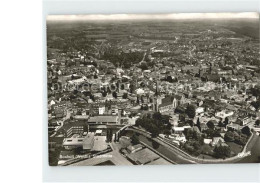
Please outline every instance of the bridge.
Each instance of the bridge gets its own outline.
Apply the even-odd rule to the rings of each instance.
[[[128,125],[130,124],[124,126],[116,132],[115,135],[114,141],[117,142],[118,142],[122,131],[126,129],[132,125]]]

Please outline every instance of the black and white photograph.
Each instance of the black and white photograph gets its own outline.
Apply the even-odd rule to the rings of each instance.
[[[46,16],[47,85],[48,131],[48,156],[49,166],[103,166],[205,164],[223,164],[260,163],[260,71],[259,12],[242,12],[228,13],[181,13],[159,14],[96,14],[74,15],[50,15]]]
[[[85,182],[127,182],[131,183],[158,182],[169,182],[180,183],[184,182],[253,183],[260,183],[260,0],[11,0],[2,0],[0,4],[1,25],[0,36],[1,64],[0,68],[1,98],[0,102],[1,120],[1,182],[8,183],[24,182],[28,183]]]

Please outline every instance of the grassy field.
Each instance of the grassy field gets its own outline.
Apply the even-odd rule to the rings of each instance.
[[[232,156],[236,155],[242,151],[243,147],[243,146],[240,145],[233,142],[226,142],[226,144],[230,146],[231,150],[231,154]]]

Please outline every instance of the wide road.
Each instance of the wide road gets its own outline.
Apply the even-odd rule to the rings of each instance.
[[[260,163],[260,136],[259,136],[254,133],[252,139],[249,143],[247,148],[246,151],[251,151],[251,155],[246,157],[241,160],[240,160],[236,163]]]

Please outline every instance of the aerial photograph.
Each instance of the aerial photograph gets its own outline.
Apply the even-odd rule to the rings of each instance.
[[[245,12],[243,13],[184,13],[162,14],[97,14],[75,15],[50,15],[46,17],[46,46],[47,108],[46,112],[48,120],[45,125],[48,133],[48,156],[50,166],[99,166],[128,165],[157,165],[202,164],[260,163],[260,70],[259,13]]]

